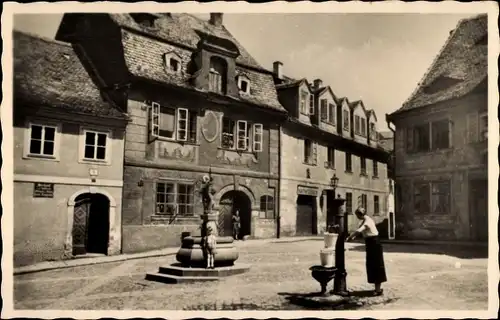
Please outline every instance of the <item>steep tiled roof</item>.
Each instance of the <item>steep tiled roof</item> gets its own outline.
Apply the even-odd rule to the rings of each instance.
[[[487,35],[487,15],[480,15],[473,18],[461,20],[455,29],[451,34],[418,86],[415,91],[403,105],[403,106],[392,114],[395,114],[412,109],[425,106],[439,102],[462,96],[470,92],[486,79],[487,75],[487,57],[488,49],[484,40]],[[456,83],[449,83],[444,89],[433,92],[427,89],[432,85],[441,79],[449,82],[453,81]]]
[[[236,74],[244,73],[251,81],[251,94],[240,94],[239,100],[251,103],[276,110],[285,111],[278,100],[272,74],[261,67],[224,27],[216,27],[207,22],[185,13],[162,15],[157,20],[154,28],[147,28],[135,22],[129,14],[110,14],[111,18],[120,26],[125,28],[121,30],[125,61],[130,72],[136,76],[160,82],[171,84],[182,87],[193,89],[190,80],[192,76],[188,69],[192,59],[192,55],[201,38],[199,32],[205,33],[229,40],[237,46],[240,54],[236,59]],[[169,52],[174,52],[182,58],[181,65],[182,72],[178,74],[172,74],[165,72],[162,55]],[[166,41],[159,41],[151,36],[155,36]]]
[[[40,106],[59,108],[73,112],[98,116],[125,119],[126,115],[102,99],[99,89],[94,84],[70,45],[52,40],[41,38],[14,30],[13,36],[14,58],[14,101]]]

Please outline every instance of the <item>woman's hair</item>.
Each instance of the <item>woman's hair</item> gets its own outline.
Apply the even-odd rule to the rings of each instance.
[[[356,209],[355,214],[357,215],[364,216],[366,213],[365,209],[362,207],[358,207],[360,208]]]

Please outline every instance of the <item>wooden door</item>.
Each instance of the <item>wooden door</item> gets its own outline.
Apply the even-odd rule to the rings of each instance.
[[[226,196],[221,199],[219,208],[218,223],[217,227],[219,236],[232,236],[232,226],[233,204],[233,196]]]
[[[314,198],[307,196],[299,196],[297,203],[296,231],[296,236],[308,236],[313,235],[315,230],[314,226],[315,214]]]
[[[470,182],[470,196],[469,200],[470,204],[470,210],[469,214],[470,218],[471,234],[473,240],[478,241],[488,241],[488,189],[487,180],[476,180]]]
[[[73,228],[72,234],[73,238],[73,255],[81,255],[87,253],[86,247],[88,238],[88,221],[90,209],[90,199],[86,198],[76,202],[74,207]]]

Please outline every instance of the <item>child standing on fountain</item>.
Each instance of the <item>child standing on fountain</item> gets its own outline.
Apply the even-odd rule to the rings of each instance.
[[[216,253],[216,237],[211,226],[207,226],[207,234],[205,237],[205,245],[207,257],[207,269],[214,269],[214,257]]]

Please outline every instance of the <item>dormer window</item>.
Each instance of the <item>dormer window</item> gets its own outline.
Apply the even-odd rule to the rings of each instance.
[[[164,54],[164,63],[165,71],[169,73],[177,73],[175,74],[181,73],[182,68],[181,67],[181,59],[179,55],[178,56],[175,52],[172,52]]]
[[[309,113],[310,115],[314,115],[314,95],[312,94],[310,95],[309,106]]]
[[[158,18],[158,16],[154,14],[150,13],[130,13],[130,15],[134,21],[142,27],[151,28],[155,27],[155,22]]]
[[[238,76],[238,86],[240,93],[250,94],[250,80],[245,76]]]
[[[212,57],[210,60],[209,83],[209,90],[218,93],[225,94],[226,90],[226,74],[227,66],[226,61],[221,58],[217,57]]]
[[[366,136],[366,119],[362,118],[361,119],[361,134],[362,136]]]
[[[303,90],[302,89],[300,96],[300,113],[308,115],[306,114],[308,114],[307,110],[308,112],[309,93],[307,91]]]
[[[376,141],[377,139],[377,134],[376,130],[375,123],[371,122],[370,125],[370,137],[372,141]]]
[[[343,129],[348,131],[349,129],[350,122],[350,118],[349,111],[347,110],[343,110]]]

